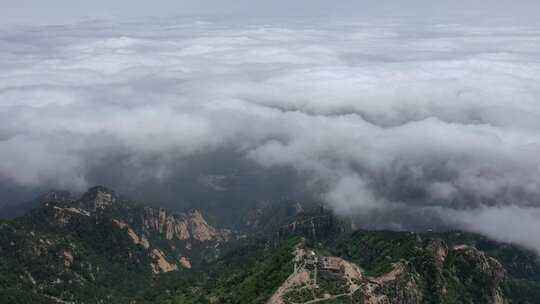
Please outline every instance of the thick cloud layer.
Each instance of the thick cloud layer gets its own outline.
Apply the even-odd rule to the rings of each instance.
[[[229,15],[238,18],[284,17],[333,16],[413,16],[421,20],[435,17],[440,17],[484,19],[490,20],[494,17],[508,17],[514,19],[530,18],[536,21],[540,4],[537,0],[412,0],[342,0],[338,1],[324,0],[218,0],[161,0],[154,2],[143,0],[101,0],[85,1],[59,0],[0,0],[0,24],[58,24],[96,18],[136,18],[152,16],[164,17],[168,16],[205,15]]]
[[[0,32],[0,180],[7,193],[16,186],[27,189],[66,188],[80,190],[95,182],[112,181],[117,184],[172,183],[186,167],[177,165],[200,155],[219,160],[220,151],[231,151],[247,162],[252,162],[266,170],[293,168],[304,180],[303,185],[316,185],[325,201],[340,213],[357,215],[364,226],[397,229],[452,227],[475,231],[540,250],[540,236],[535,234],[540,216],[540,27],[492,24],[488,26],[391,20],[352,22],[321,21],[276,23],[256,23],[178,19],[127,23],[89,22],[66,26],[6,28]],[[221,176],[204,177],[218,191]],[[236,166],[224,158],[219,166]]]

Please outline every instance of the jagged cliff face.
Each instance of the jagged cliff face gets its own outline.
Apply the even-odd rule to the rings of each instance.
[[[167,240],[171,240],[175,239],[184,241],[193,240],[202,242],[209,241],[227,241],[230,237],[230,231],[217,229],[208,224],[200,212],[196,210],[192,210],[186,213],[174,213],[163,209],[145,208],[143,218],[143,230],[153,233],[163,234]]]
[[[145,243],[149,235],[157,235],[167,240],[196,241],[194,242],[227,241],[231,236],[230,230],[217,229],[209,224],[199,210],[191,210],[185,213],[172,211],[162,208],[156,208],[135,206],[130,202],[122,199],[114,192],[102,187],[96,187],[91,189],[78,200],[73,199],[70,193],[52,192],[44,196],[44,207],[50,209],[54,220],[52,224],[57,224],[61,226],[68,224],[73,217],[83,216],[90,217],[98,217],[109,216],[120,228],[125,229],[136,243]]]
[[[54,192],[45,196],[44,207],[48,209],[52,216],[51,224],[66,228],[71,223],[79,224],[81,218],[95,219],[100,218],[108,218],[117,226],[129,236],[133,244],[141,246],[148,251],[155,262],[149,265],[154,273],[174,271],[191,264],[192,247],[196,246],[201,247],[212,246],[216,243],[226,242],[231,238],[231,231],[224,229],[218,229],[210,225],[199,210],[191,210],[187,212],[175,212],[162,208],[155,208],[138,206],[122,198],[113,191],[102,187],[95,187],[86,192],[80,199],[74,199],[70,194],[63,192]],[[168,248],[155,248],[157,243]]]

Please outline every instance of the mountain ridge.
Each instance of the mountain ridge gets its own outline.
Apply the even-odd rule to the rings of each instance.
[[[387,304],[474,303],[497,304],[536,303],[540,295],[540,263],[535,253],[516,246],[497,242],[475,234],[455,231],[443,232],[407,232],[354,230],[350,220],[336,216],[332,211],[321,206],[296,202],[259,208],[246,214],[247,231],[236,231],[210,225],[202,212],[192,209],[181,212],[146,206],[130,200],[106,187],[95,186],[79,196],[63,191],[52,191],[40,197],[42,205],[13,220],[0,222],[0,303],[94,303],[235,304],[259,303],[278,304]]]

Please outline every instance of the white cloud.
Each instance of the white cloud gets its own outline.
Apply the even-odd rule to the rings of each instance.
[[[141,174],[146,178],[166,179],[169,165],[184,157],[230,146],[264,167],[291,166],[322,185],[326,200],[340,212],[383,212],[396,206],[407,206],[412,212],[425,206],[442,205],[461,214],[469,229],[493,235],[499,231],[495,217],[520,215],[522,208],[537,208],[540,191],[540,51],[540,29],[533,27],[481,26],[377,21],[321,23],[309,22],[258,24],[177,20],[132,23],[89,22],[67,26],[14,28],[0,32],[0,179],[24,186],[85,188],[90,174],[104,163],[114,164],[108,170],[131,167],[156,174]],[[521,225],[503,237],[531,246],[536,245],[518,237]],[[482,225],[474,226],[475,218],[460,210],[481,210]],[[503,214],[489,206],[509,206]],[[390,227],[405,226],[397,217]],[[527,215],[533,219],[540,219],[534,212]]]
[[[540,252],[540,236],[534,232],[540,230],[540,224],[538,220],[540,216],[540,208],[524,208],[516,206],[481,208],[468,213],[451,211],[446,214],[451,218],[463,229],[484,234],[499,241],[512,243],[522,245]]]

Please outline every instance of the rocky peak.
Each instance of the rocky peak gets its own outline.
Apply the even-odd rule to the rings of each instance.
[[[508,274],[506,270],[499,261],[489,256],[485,253],[472,246],[464,245],[453,246],[452,253],[454,256],[455,263],[467,282],[483,282],[481,287],[486,291],[487,299],[486,297],[487,302],[501,304],[509,303],[504,298],[504,294],[502,284],[508,279]]]
[[[125,200],[112,190],[102,186],[96,186],[88,190],[78,199],[74,199],[69,192],[57,191],[51,192],[44,196],[44,204],[53,220],[48,223],[65,226],[71,223],[72,218],[81,216],[90,217],[97,217],[113,209],[120,212],[114,213],[117,224],[122,229],[127,228],[130,236],[135,242],[143,245],[147,243],[145,237],[155,233],[168,240],[197,241],[201,242],[214,241],[227,241],[230,237],[230,230],[218,229],[208,223],[201,212],[197,210],[190,210],[186,212],[176,212],[161,208],[146,207],[138,210],[137,205]],[[135,217],[141,218],[142,227],[133,221],[135,210],[143,211]]]
[[[97,186],[90,188],[87,192],[83,194],[80,200],[82,207],[89,210],[93,210],[104,209],[113,205],[118,199],[118,195],[114,191],[102,186]]]
[[[493,280],[497,284],[505,280],[507,276],[507,272],[499,261],[489,256],[485,253],[472,246],[464,245],[458,245],[453,248],[455,255],[459,257],[464,261],[468,262],[472,266],[480,271],[489,275]]]
[[[221,234],[214,227],[210,226],[201,213],[197,210],[192,210],[187,213],[188,223],[188,228],[190,231],[193,238],[202,241],[208,241],[214,239],[218,239],[222,238]]]
[[[293,220],[282,226],[278,233],[280,237],[294,235],[298,235],[315,240],[324,238],[353,229],[349,220],[337,217],[332,211],[321,206],[319,207],[296,213]],[[294,212],[299,211],[295,207]]]

